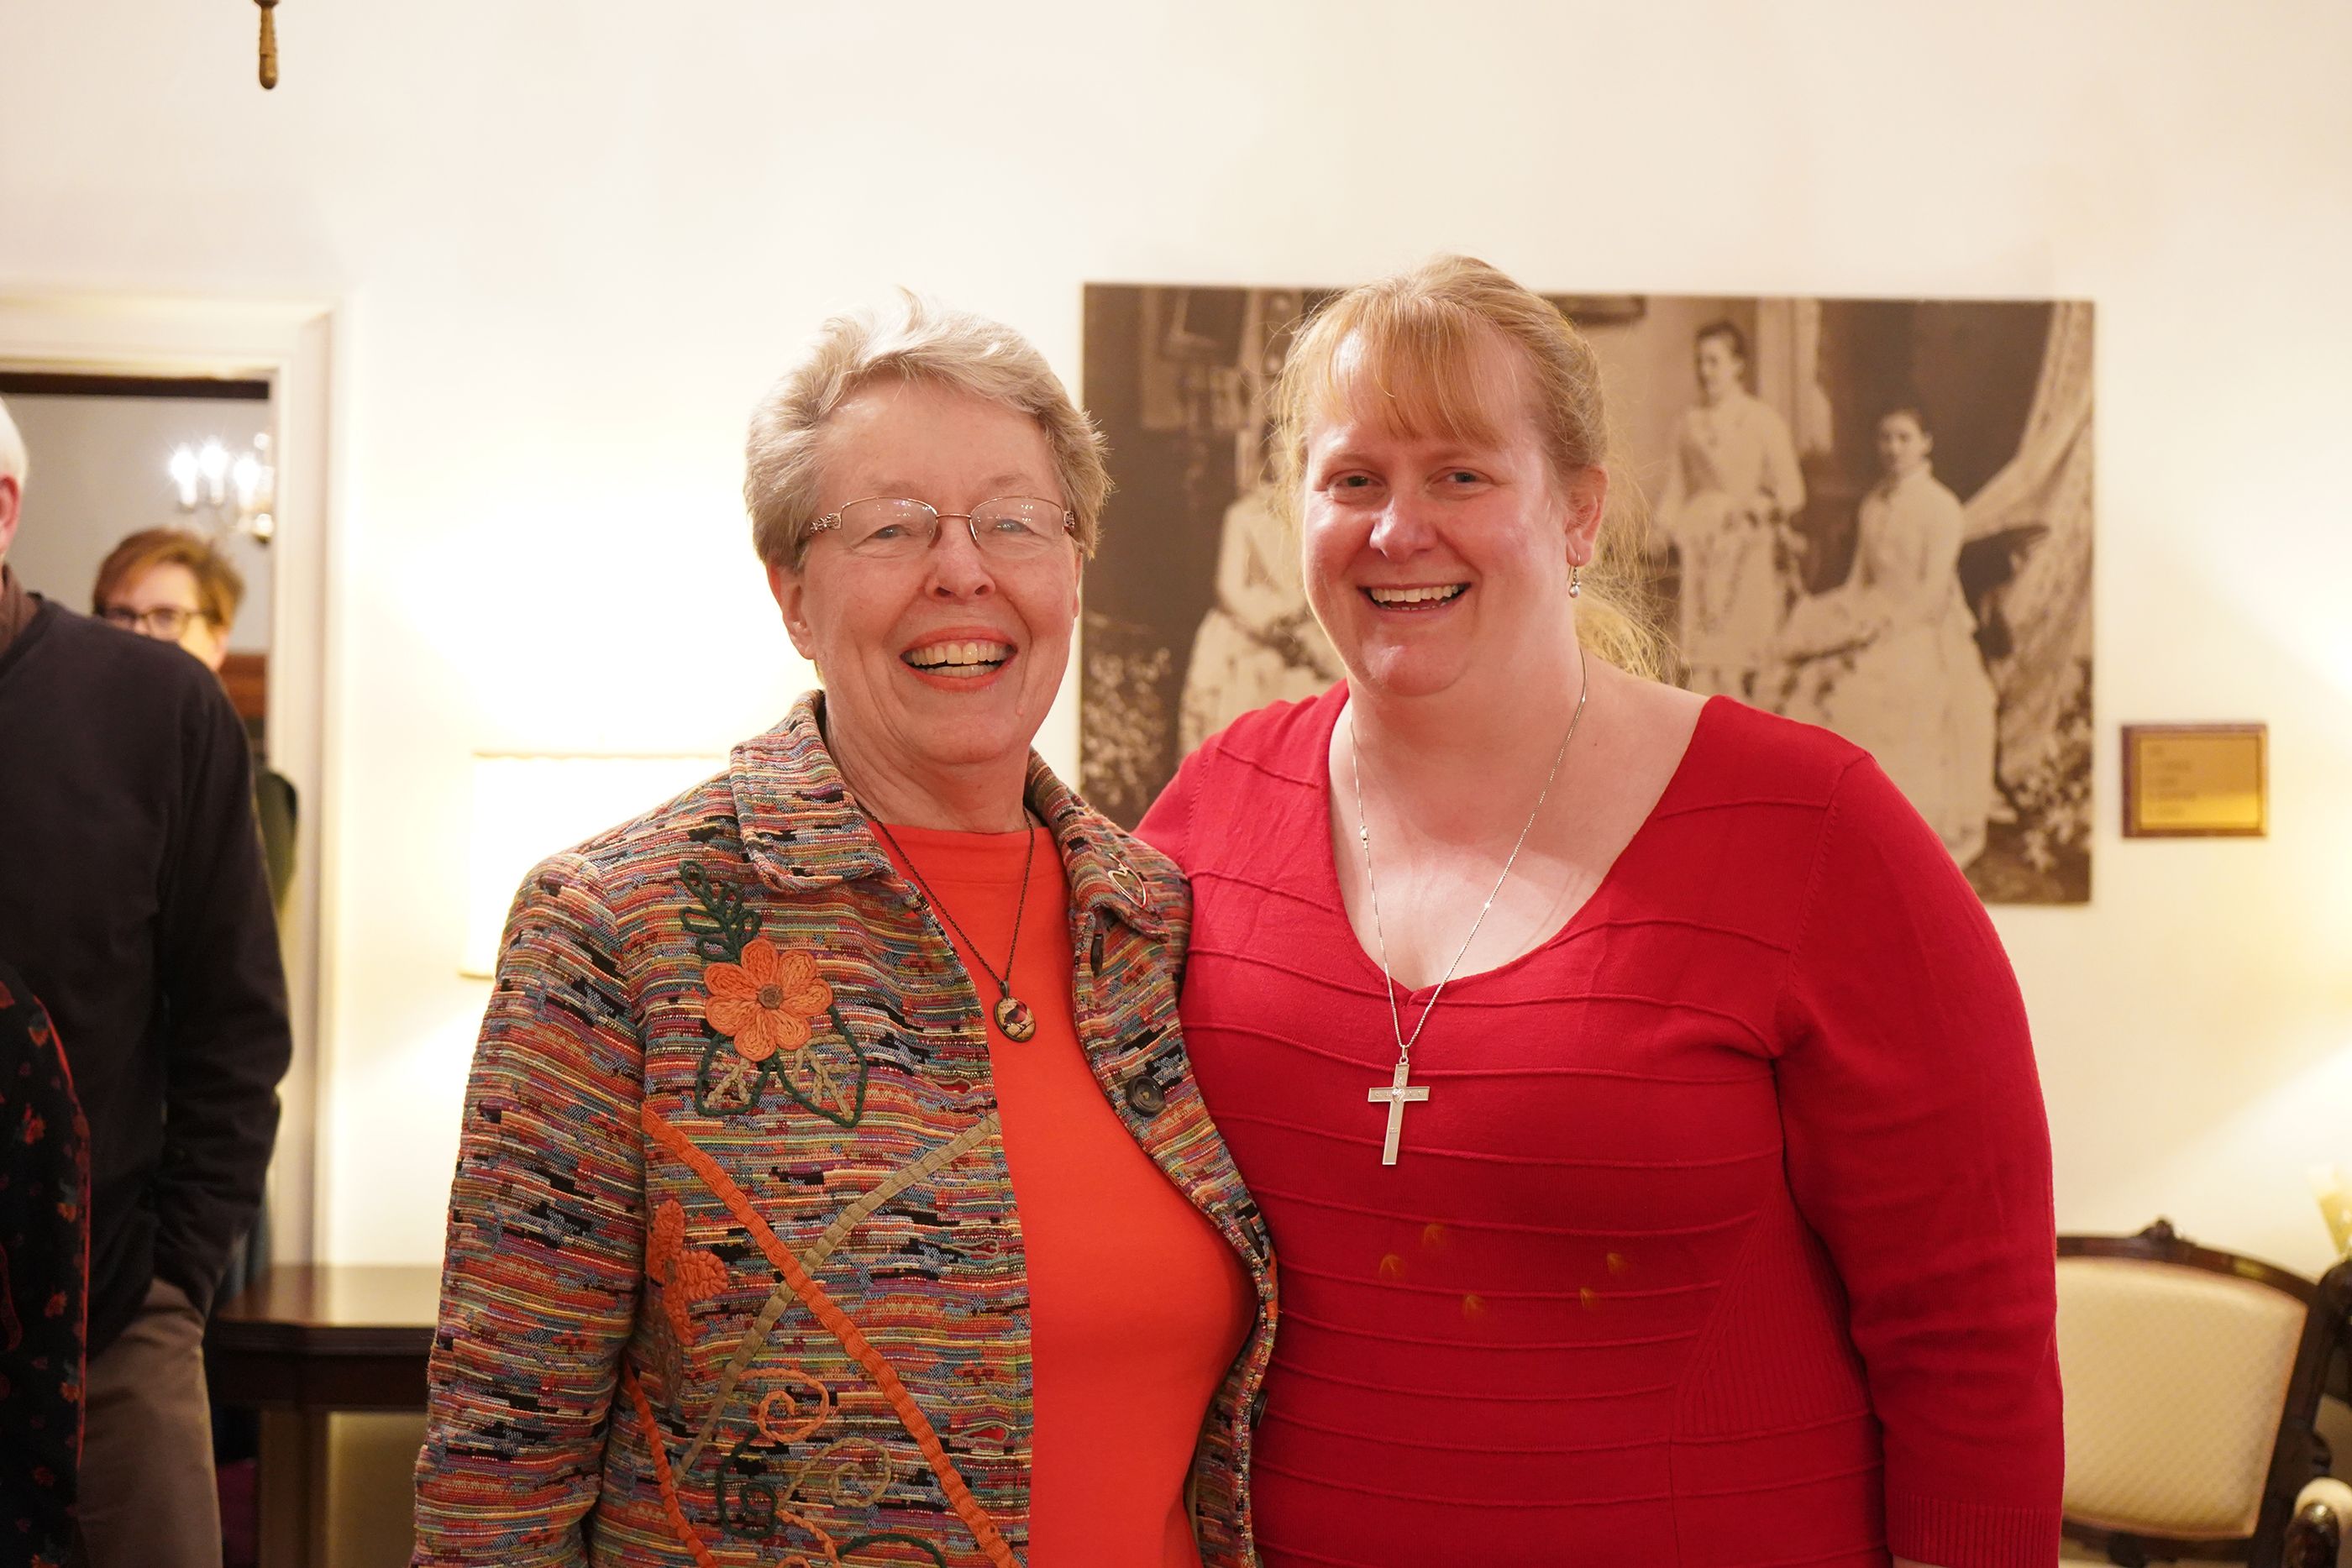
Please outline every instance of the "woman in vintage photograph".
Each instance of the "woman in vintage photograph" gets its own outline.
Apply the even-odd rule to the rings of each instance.
[[[1877,423],[1877,446],[1884,476],[1859,507],[1853,564],[1844,584],[1798,604],[1779,637],[1778,654],[1790,664],[1784,713],[1825,726],[1868,750],[1935,831],[1957,862],[1965,867],[1983,851],[1997,795],[1995,767],[1998,697],[1986,669],[1957,565],[1965,533],[1962,503],[1932,472],[1933,436],[1924,412],[1916,404],[1889,409]]]
[[[1310,601],[1348,670],[1343,686],[1237,721],[1188,760],[1139,830],[1190,873],[1196,904],[1182,1021],[1202,1090],[1275,1234],[1286,1299],[1250,1484],[1258,1547],[1268,1568],[1536,1562],[2047,1564],[2057,1550],[2062,1458],[2048,1141],[2022,1004],[1990,923],[1937,840],[1864,753],[1824,731],[1659,684],[1656,638],[1617,604],[1605,417],[1592,351],[1552,308],[1486,265],[1454,256],[1341,296],[1307,327],[1276,389],[1285,474]]]
[[[1289,527],[1276,498],[1265,399],[1288,348],[1288,334],[1300,314],[1301,299],[1295,291],[1248,292],[1240,321],[1241,362],[1234,378],[1241,416],[1234,439],[1235,496],[1221,517],[1213,601],[1194,632],[1181,691],[1177,728],[1179,752],[1188,752],[1238,716],[1273,702],[1311,697],[1340,677],[1338,661],[1307,602]]]
[[[1189,901],[1175,869],[1087,808],[1029,748],[1061,683],[1107,484],[1097,434],[1034,348],[1002,325],[911,303],[897,319],[836,319],[754,414],[746,486],[757,548],[793,642],[824,683],[707,783],[536,868],[515,901],[468,1086],[417,1491],[417,1563],[711,1563],[720,1552],[792,1562],[1242,1567],[1252,1560],[1242,1480],[1275,1312],[1267,1242],[1192,1081],[1174,1011]],[[683,653],[680,680],[733,678]]]
[[[1195,632],[1182,692],[1177,732],[1179,750],[1187,752],[1244,714],[1274,702],[1311,697],[1341,675],[1336,656],[1313,617],[1298,578],[1297,552],[1262,458],[1262,432],[1252,430],[1236,437],[1242,483],[1222,518],[1213,602]]]
[[[1701,401],[1685,411],[1676,426],[1674,455],[1656,514],[1662,536],[1676,547],[1680,563],[1680,647],[1691,689],[1706,695],[1719,693],[1748,700],[1758,697],[1757,682],[1792,593],[1794,578],[1788,562],[1803,543],[1787,525],[1806,502],[1805,487],[1790,433],[1778,412],[1746,391],[1748,355],[1745,334],[1730,320],[1716,320],[1696,333],[1693,361]]]

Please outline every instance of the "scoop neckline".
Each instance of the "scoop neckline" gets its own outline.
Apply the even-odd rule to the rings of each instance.
[[[1733,700],[1717,694],[1707,696],[1666,784],[1639,826],[1615,855],[1590,894],[1556,930],[1518,956],[1495,967],[1451,976],[1450,988],[1455,990],[1520,969],[1578,935],[1588,915],[1612,894],[1621,870],[1681,789],[1692,758],[1700,748],[1702,734],[1715,727],[1718,705]],[[1375,956],[1365,948],[1349,918],[1338,877],[1331,827],[1333,797],[1328,761],[1330,741],[1349,695],[1344,681],[1331,689],[1329,712],[1318,727],[1315,770],[1319,848],[1315,863],[1325,906],[1345,935],[1345,946],[1373,985],[1391,982]],[[1400,1002],[1423,998],[1438,988],[1433,985],[1394,992]]]

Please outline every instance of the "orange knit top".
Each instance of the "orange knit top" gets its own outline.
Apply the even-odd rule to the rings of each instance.
[[[966,833],[891,826],[898,849],[883,846],[903,873],[908,857],[950,920],[940,920],[980,994],[1031,1293],[1034,1440],[1029,1568],[1199,1568],[1183,1504],[1183,1489],[1207,1404],[1244,1341],[1255,1306],[1247,1274],[1214,1227],[1187,1201],[1126,1131],[1084,1059],[1074,1023],[1066,878],[1051,834],[1036,828],[1034,858],[1028,835]],[[1005,1039],[992,1019],[999,993],[987,970],[1002,975],[1013,943],[1024,859],[1031,867],[1011,974],[1012,992],[1033,1010],[1035,1034],[1024,1043]]]

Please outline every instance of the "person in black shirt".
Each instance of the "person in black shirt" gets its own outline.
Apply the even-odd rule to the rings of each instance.
[[[285,990],[268,880],[254,821],[247,736],[217,679],[178,648],[108,626],[25,591],[5,561],[16,532],[26,466],[21,438],[0,407],[0,957],[17,968],[53,1019],[90,1127],[89,1365],[79,1502],[81,1541],[91,1565],[219,1563],[220,1545],[201,1353],[202,1321],[226,1261],[257,1206],[278,1121],[277,1086],[291,1057]]]

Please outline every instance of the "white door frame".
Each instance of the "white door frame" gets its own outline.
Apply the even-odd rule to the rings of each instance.
[[[277,485],[271,582],[272,627],[267,731],[270,761],[299,790],[297,866],[283,940],[294,1044],[293,1063],[280,1090],[284,1111],[269,1178],[273,1256],[281,1262],[307,1262],[317,1257],[320,1215],[317,1150],[326,1002],[321,963],[333,878],[321,822],[333,810],[327,694],[334,650],[328,611],[329,559],[334,546],[330,482],[335,306],[332,301],[222,299],[0,289],[0,368],[34,371],[266,379],[272,383],[271,413]]]

